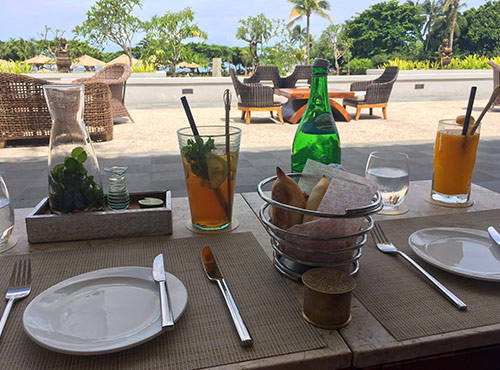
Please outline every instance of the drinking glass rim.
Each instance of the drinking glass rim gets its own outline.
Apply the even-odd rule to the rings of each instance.
[[[177,134],[180,136],[190,137],[194,137],[195,136],[192,132],[192,130],[190,126],[186,126],[188,127],[184,127],[177,130]],[[229,136],[233,136],[241,133],[242,131],[241,129],[235,126],[229,126],[230,131]],[[226,127],[223,125],[200,125],[202,126],[197,126],[197,128],[214,128],[221,129]],[[224,131],[223,133],[219,134],[201,134],[198,136],[203,137],[225,137],[226,135]],[[186,131],[187,129],[188,133],[182,131]],[[235,130],[232,133],[231,130]]]
[[[380,151],[374,151],[369,154],[369,158],[372,157],[382,159],[387,159],[386,155],[395,155],[393,159],[399,159],[395,157],[402,157],[408,160],[409,158],[407,153],[403,152],[399,152],[387,151],[382,150]]]

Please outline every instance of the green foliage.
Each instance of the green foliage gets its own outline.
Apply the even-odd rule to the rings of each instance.
[[[252,57],[254,66],[258,66],[260,64],[259,53],[259,44],[261,48],[261,53],[264,46],[273,36],[273,20],[269,19],[263,14],[260,14],[254,17],[251,16],[246,19],[240,19],[239,22],[242,25],[237,29],[236,38],[247,42],[250,54]]]
[[[288,25],[289,27],[296,23],[296,22],[304,17],[306,18],[306,62],[309,63],[310,46],[311,42],[310,29],[310,18],[312,14],[316,14],[333,22],[329,15],[324,11],[330,9],[330,5],[328,1],[324,0],[287,0],[294,5],[294,6],[290,15],[291,20]]]
[[[136,65],[131,66],[132,71],[135,73],[149,73],[154,72],[156,71],[156,67],[154,63],[142,60],[140,60]]]
[[[273,20],[273,34],[278,37],[273,45],[268,47],[264,48],[262,55],[263,64],[268,65],[273,65],[277,66],[281,74],[285,74],[292,71],[294,65],[299,63],[304,59],[304,55],[303,51],[295,46],[296,43],[293,38],[293,34],[291,30],[287,28],[283,20]]]
[[[192,173],[197,176],[208,181],[210,180],[209,176],[208,167],[206,159],[208,154],[209,154],[216,148],[213,138],[209,137],[205,144],[204,140],[199,136],[195,136],[195,140],[188,139],[186,146],[184,146],[182,150],[182,154],[186,160],[190,165]]]
[[[188,7],[183,10],[178,12],[167,12],[162,16],[154,15],[150,21],[142,23],[146,33],[144,41],[145,46],[145,55],[153,57],[154,63],[158,66],[164,65],[168,66],[170,71],[175,71],[175,66],[182,61],[192,62],[184,59],[190,56],[188,48],[183,44],[183,40],[195,37],[205,39],[207,38],[206,33],[202,31],[194,21],[194,12]]]
[[[468,25],[465,28],[463,36],[459,40],[460,49],[466,50],[471,53],[477,53],[489,56],[498,55],[500,43],[500,29],[498,26],[500,23],[500,1],[489,1],[476,9],[472,8],[464,12],[464,16]]]
[[[422,39],[421,29],[425,21],[425,17],[421,15],[421,9],[417,6],[406,4],[401,5],[395,0],[389,0],[391,1],[378,3],[373,5],[369,8],[346,22],[346,36],[354,41],[352,51],[353,56],[360,58],[372,57],[376,55],[389,52],[406,46]]]
[[[397,58],[396,59],[390,60],[386,63],[380,66],[379,69],[384,69],[388,66],[398,66],[400,70],[422,70],[439,69],[440,63],[436,61],[432,62],[428,60],[424,61],[417,61],[405,60]]]
[[[312,53],[314,57],[318,57],[330,60],[330,65],[334,67],[337,73],[340,74],[340,69],[339,60],[349,53],[353,43],[352,40],[348,39],[344,33],[342,25],[331,24],[322,33],[317,43],[313,44]]]
[[[448,69],[487,69],[492,68],[487,64],[489,60],[491,60],[498,64],[500,61],[500,56],[493,58],[489,58],[485,56],[475,55],[470,55],[463,58],[453,58],[449,64]],[[380,66],[379,68],[383,69],[388,66],[398,66],[402,70],[421,70],[440,69],[440,63],[436,61],[414,61],[395,58],[397,59],[390,60],[386,63]]]
[[[64,163],[56,165],[49,174],[49,187],[50,191],[49,196],[50,204],[53,211],[60,213],[66,213],[82,211],[97,210],[102,209],[104,204],[103,191],[95,182],[93,176],[88,176],[88,172],[83,165],[87,159],[87,154],[82,147],[77,147],[71,152],[71,156],[64,159]]]
[[[41,48],[37,41],[32,38],[26,40],[22,38],[16,39],[11,38],[7,41],[0,41],[0,59],[8,60],[21,61],[31,58],[41,53]]]
[[[371,69],[374,68],[373,64],[371,60],[366,58],[355,58],[350,61],[349,66],[351,74],[359,75],[363,75],[366,74],[367,69]]]
[[[0,66],[0,72],[22,73],[28,73],[32,71],[32,66],[28,64],[26,64],[21,61],[15,61],[11,60],[6,64],[2,65],[1,63]]]
[[[81,36],[89,40],[93,44],[99,47],[104,47],[109,41],[121,47],[127,55],[131,56],[132,42],[135,33],[141,31],[141,21],[136,17],[131,14],[136,6],[142,8],[141,0],[97,0],[86,14],[87,18],[81,26],[78,26],[72,31],[77,35]]]
[[[197,43],[192,42],[185,45],[187,49],[191,54],[189,61],[197,63],[205,66],[212,63],[212,58],[221,58],[222,63],[234,63],[233,59],[235,55],[235,53],[232,48],[226,46],[214,45],[215,44]],[[241,48],[237,48],[236,55],[238,55]]]

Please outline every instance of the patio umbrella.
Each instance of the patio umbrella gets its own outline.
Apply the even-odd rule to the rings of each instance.
[[[200,65],[195,63],[192,63],[182,62],[176,65],[176,67],[180,68],[184,68],[195,69],[200,67]]]
[[[118,63],[129,64],[129,59],[127,55],[125,54],[123,54],[118,57],[114,59],[107,63],[107,65],[117,64]],[[138,62],[138,60],[134,58],[132,58],[132,65],[136,65]]]
[[[84,55],[78,58],[77,58],[75,63],[72,64],[75,66],[82,66],[87,68],[88,67],[102,66],[106,65],[106,63],[102,61],[92,57],[88,55]]]
[[[55,64],[55,61],[51,58],[48,57],[44,55],[39,55],[25,61],[24,63],[29,64],[35,65],[37,66],[41,66],[45,64]]]

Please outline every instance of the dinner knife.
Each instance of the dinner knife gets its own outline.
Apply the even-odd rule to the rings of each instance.
[[[152,272],[154,280],[159,283],[160,293],[161,316],[162,320],[162,327],[168,330],[173,330],[174,326],[174,321],[173,314],[170,297],[168,291],[165,274],[163,254],[160,254],[155,257],[153,264],[153,268]]]
[[[216,263],[211,250],[209,246],[205,246],[202,250],[202,263],[207,276],[212,281],[216,281],[223,295],[237,331],[240,338],[240,343],[241,347],[252,346],[253,340],[248,330],[233,298],[231,294],[224,278]]]
[[[496,244],[500,245],[500,234],[493,226],[489,226],[491,227],[488,227],[488,232],[490,236],[496,243]]]

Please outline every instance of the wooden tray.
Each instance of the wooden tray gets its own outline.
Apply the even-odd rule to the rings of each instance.
[[[172,234],[172,220],[171,191],[164,192],[152,192],[130,193],[130,206],[127,210],[113,211],[106,207],[106,211],[72,213],[59,215],[50,213],[48,198],[43,198],[26,219],[26,229],[29,243],[37,243],[82,240],[162,235]],[[138,201],[146,197],[152,197],[162,199],[164,203],[163,207],[143,209],[139,208]]]

